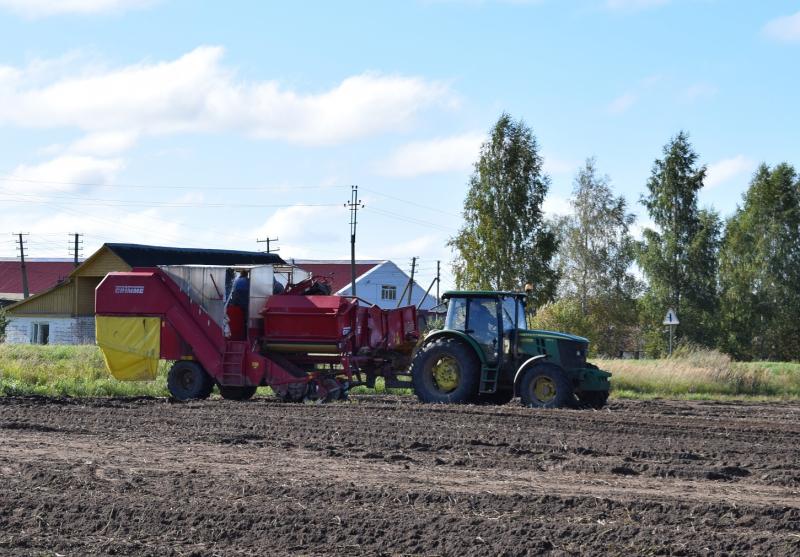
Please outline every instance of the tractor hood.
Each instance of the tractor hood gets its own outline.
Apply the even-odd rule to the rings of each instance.
[[[550,338],[560,340],[565,340],[589,344],[589,339],[579,336],[560,332],[544,330],[533,330],[523,329],[519,331],[522,335],[529,334],[541,338]]]

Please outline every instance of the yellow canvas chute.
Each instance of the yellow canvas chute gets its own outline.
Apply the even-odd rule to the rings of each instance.
[[[126,381],[135,381],[152,380],[156,377],[160,353],[160,339],[161,317],[121,317],[96,315],[96,342],[102,352],[107,368],[116,379]]]

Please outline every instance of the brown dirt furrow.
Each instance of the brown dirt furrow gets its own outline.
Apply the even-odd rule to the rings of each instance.
[[[259,399],[244,404],[217,400],[184,404],[155,400],[0,398],[0,554],[271,555],[339,555],[738,554],[797,554],[800,550],[800,405],[668,402],[614,402],[606,411],[536,411],[515,406],[423,406],[403,397],[361,397],[348,404],[294,405]]]

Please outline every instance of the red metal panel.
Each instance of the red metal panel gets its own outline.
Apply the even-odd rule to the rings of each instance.
[[[109,273],[98,286],[96,290],[96,314],[101,315],[139,315],[160,316],[171,324],[179,337],[192,348],[193,353],[209,374],[215,377],[221,376],[221,355],[226,344],[221,329],[208,315],[202,307],[192,302],[186,294],[180,290],[176,284],[158,269],[149,271]]]
[[[184,356],[181,340],[174,328],[170,323],[162,319],[161,326],[160,358],[166,360],[177,360]]]
[[[262,312],[264,319],[264,336],[270,342],[306,342],[339,343],[345,334],[349,334],[355,324],[351,313],[355,307],[355,303],[352,299],[335,296],[278,296],[269,297]]]

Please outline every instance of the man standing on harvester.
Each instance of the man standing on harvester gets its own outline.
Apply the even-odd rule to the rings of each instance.
[[[230,334],[229,336],[230,340],[246,340],[246,325],[250,285],[248,276],[246,270],[240,270],[235,280],[233,281],[230,294],[226,303],[226,313]]]

